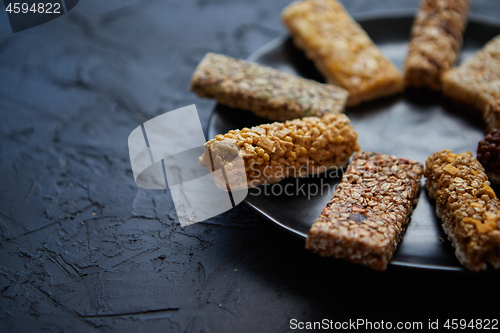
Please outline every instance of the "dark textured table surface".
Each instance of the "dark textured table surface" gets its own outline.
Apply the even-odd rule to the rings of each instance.
[[[110,1],[83,0],[69,13],[53,21],[22,32],[12,33],[4,11],[0,15],[0,332],[75,331],[281,332],[290,330],[290,320],[307,321],[322,320],[421,321],[426,328],[429,320],[452,318],[498,318],[498,273],[475,274],[398,268],[393,266],[382,273],[319,257],[303,249],[303,241],[294,238],[240,206],[215,218],[182,229],[174,220],[175,211],[169,192],[139,189],[134,182],[128,154],[127,137],[132,130],[145,121],[165,112],[196,103],[202,124],[206,127],[215,102],[198,98],[189,91],[190,75],[205,53],[211,51],[243,58],[285,32],[278,15],[289,0]],[[343,2],[350,13],[399,9],[416,9],[419,1],[401,0],[355,0]],[[500,19],[500,0],[474,0],[472,13]]]

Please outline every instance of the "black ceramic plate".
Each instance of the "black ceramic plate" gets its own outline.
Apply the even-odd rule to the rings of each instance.
[[[484,136],[484,124],[447,103],[438,94],[427,91],[408,91],[401,95],[366,103],[346,111],[359,135],[359,142],[363,150],[374,151],[417,160],[424,164],[429,155],[441,149],[451,149],[455,152],[476,151],[477,144]],[[332,174],[300,179],[289,178],[276,185],[265,185],[252,189],[244,202],[250,209],[294,234],[305,238],[310,227],[331,197],[341,175]],[[464,270],[455,257],[453,248],[443,232],[434,211],[434,207],[424,189],[402,241],[391,261],[391,265],[448,270]],[[413,20],[413,13],[378,13],[355,17],[385,55],[401,69],[406,56],[409,35]],[[323,82],[323,78],[301,51],[294,47],[290,36],[283,36],[266,45],[250,56],[249,60],[271,66],[284,71]],[[217,105],[210,120],[208,133],[210,138],[227,131],[269,122],[250,113]],[[460,61],[471,56],[492,38],[500,33],[500,24],[482,17],[471,16],[465,35]]]

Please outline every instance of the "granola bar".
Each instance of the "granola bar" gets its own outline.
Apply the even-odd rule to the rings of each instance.
[[[445,150],[434,153],[427,159],[425,173],[427,178],[426,185],[430,198],[435,199],[437,216],[441,218],[443,229],[454,246],[456,256],[463,266],[471,270],[477,271],[486,269],[489,262],[494,268],[500,268],[500,201],[491,187],[483,168],[470,152],[462,154],[454,154],[449,150]]]
[[[329,83],[338,85],[348,90],[349,96],[346,106],[353,106],[362,102],[401,92],[404,88],[403,77],[394,64],[383,55],[363,29],[353,19],[338,0],[303,0],[291,4],[282,11],[282,20],[291,33],[296,46],[305,51],[306,55],[310,58]]]
[[[191,90],[195,92],[200,96],[216,98],[219,103],[235,108],[250,110],[258,116],[267,118],[271,120],[282,121],[311,116],[322,116],[329,113],[343,113],[348,94],[344,89],[336,86],[324,84],[279,71],[270,67],[237,59],[223,55],[207,53],[196,69],[191,80]]]
[[[215,170],[224,166],[231,178],[236,178],[231,173],[231,158],[237,154],[243,157],[246,172],[247,186],[252,187],[262,184],[279,182],[288,176],[297,177],[302,177],[308,174],[320,173],[336,167],[345,166],[353,152],[358,151],[357,134],[354,130],[347,116],[343,114],[331,114],[320,117],[307,117],[282,123],[278,122],[230,131],[226,134],[217,136],[205,144],[205,151],[199,160],[200,165],[210,169],[213,162]],[[234,150],[239,148],[239,152]]]
[[[500,129],[493,129],[490,133],[486,135],[484,140],[479,142],[477,150],[477,158],[484,168],[489,180],[494,183],[500,184]]]
[[[376,270],[385,270],[403,234],[411,216],[412,210],[417,201],[424,167],[419,162],[371,152],[360,151],[354,157],[330,201],[310,229],[306,242],[306,248],[322,255],[337,258],[343,258],[355,263],[361,264]]]
[[[437,91],[441,90],[442,83],[441,80],[442,74],[452,68],[456,62],[462,41],[462,35],[465,28],[469,9],[470,0],[422,0],[421,4],[413,25],[407,57],[404,66],[404,73],[405,85],[411,87],[427,87]]]
[[[443,77],[443,94],[458,103],[469,105],[481,115],[487,124],[487,132],[493,128],[500,128],[500,35],[499,35],[486,44],[478,53],[459,66],[447,72]]]

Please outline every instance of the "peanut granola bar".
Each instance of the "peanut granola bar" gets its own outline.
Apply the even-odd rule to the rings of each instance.
[[[252,187],[262,184],[279,182],[288,176],[297,177],[324,172],[335,167],[345,166],[353,152],[358,151],[357,134],[354,130],[347,116],[343,114],[331,114],[320,117],[307,117],[282,123],[278,122],[230,131],[226,134],[217,136],[205,144],[205,152],[199,159],[200,165],[209,169],[218,169],[223,166],[233,179],[237,175],[231,175],[231,158],[237,154],[243,157],[245,167],[247,184],[245,186]]]
[[[500,35],[499,35],[486,44],[478,53],[459,66],[445,73],[443,77],[443,94],[456,102],[468,105],[481,114],[487,125],[487,132],[494,128],[500,128]]]
[[[302,0],[291,4],[282,11],[282,20],[292,34],[296,46],[305,51],[306,55],[310,58],[329,83],[338,85],[346,89],[350,93],[346,106],[353,106],[362,102],[401,92],[404,88],[403,77],[394,64],[383,55],[363,29],[353,19],[338,0]]]
[[[330,201],[310,229],[306,242],[306,248],[322,255],[345,259],[378,270],[385,270],[403,234],[411,216],[412,210],[417,201],[423,172],[423,167],[419,162],[371,152],[359,151],[354,157]]]
[[[444,150],[435,153],[428,158],[426,162],[425,176],[427,177],[426,185],[430,198],[435,199],[437,216],[441,218],[443,229],[454,246],[456,256],[463,266],[471,270],[478,271],[486,269],[489,262],[494,268],[500,268],[500,201],[491,187],[483,168],[470,152],[462,154],[454,154],[449,150]]]
[[[329,113],[343,113],[348,94],[347,91],[339,87],[321,83],[279,71],[270,67],[237,59],[223,55],[207,53],[195,70],[191,80],[191,90],[195,92],[202,97],[216,98],[219,103],[235,108],[250,110],[258,116],[267,118],[271,120],[282,121],[311,116],[322,116]]]
[[[421,4],[413,25],[407,57],[404,66],[404,73],[405,85],[411,87],[427,87],[431,89],[439,91],[442,85],[441,78],[442,74],[452,68],[456,62],[462,41],[462,35],[465,28],[469,9],[470,0],[422,0]]]

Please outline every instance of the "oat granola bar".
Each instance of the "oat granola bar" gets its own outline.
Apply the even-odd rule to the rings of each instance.
[[[441,218],[443,229],[454,246],[456,256],[463,266],[471,270],[477,271],[486,269],[489,262],[494,268],[500,268],[500,202],[492,189],[482,166],[469,152],[462,154],[454,154],[449,150],[444,150],[435,153],[428,158],[426,162],[425,176],[427,177],[426,186],[430,198],[435,199],[437,217]]]
[[[470,106],[480,114],[486,122],[488,131],[494,128],[500,128],[500,35],[499,35],[486,44],[478,53],[459,66],[447,72],[443,77],[443,94],[458,103]]]
[[[385,270],[403,234],[411,216],[412,210],[417,201],[424,167],[419,162],[371,152],[360,151],[354,157],[330,201],[310,229],[306,243],[306,248],[322,255],[345,259],[378,270]]]
[[[442,85],[441,78],[443,74],[454,66],[458,56],[462,41],[462,35],[465,28],[468,15],[470,0],[422,0],[421,4],[413,25],[407,57],[404,66],[404,78],[406,86],[419,88],[424,87],[439,91]]]
[[[403,77],[394,64],[383,55],[363,29],[353,19],[338,0],[302,0],[291,4],[282,11],[282,20],[291,33],[296,46],[305,51],[306,55],[310,58],[329,83],[338,85],[346,89],[350,93],[346,106],[353,106],[362,102],[401,92],[404,88]]]
[[[243,157],[248,187],[252,187],[262,184],[279,182],[288,176],[297,177],[324,172],[335,167],[345,166],[353,152],[358,151],[357,134],[354,130],[347,116],[343,114],[332,114],[321,117],[307,117],[282,123],[278,122],[230,131],[226,134],[217,136],[205,144],[205,151],[199,160],[199,164],[210,169],[212,163],[217,170],[223,166],[233,179],[237,175],[231,175],[231,159],[237,154]]]
[[[494,129],[486,135],[484,140],[478,143],[477,154],[477,158],[484,168],[489,180],[494,183],[500,184],[500,129]]]
[[[347,91],[339,87],[321,83],[279,71],[270,67],[237,59],[223,55],[207,53],[195,70],[191,80],[191,90],[195,92],[202,97],[216,98],[219,103],[235,108],[250,110],[258,116],[277,121],[282,121],[311,116],[322,116],[326,114],[343,112],[348,95]]]

